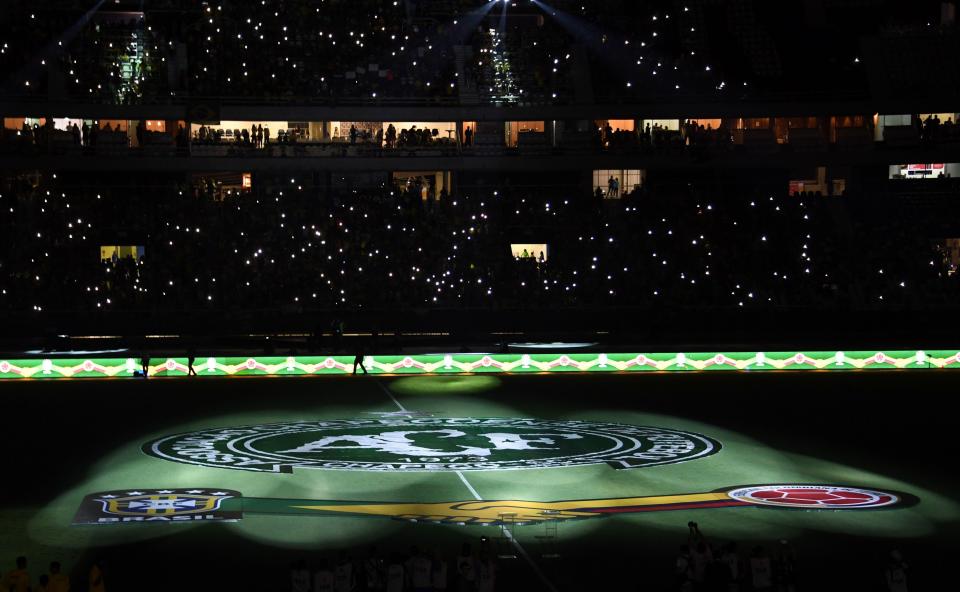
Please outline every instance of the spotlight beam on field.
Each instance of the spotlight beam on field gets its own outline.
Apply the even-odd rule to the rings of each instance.
[[[617,73],[622,77],[624,72],[636,72],[640,64],[632,51],[623,51],[630,39],[620,34],[614,34],[606,31],[601,28],[578,17],[551,6],[539,0],[530,0],[532,4],[536,5],[589,50],[605,63],[611,69],[611,73]],[[642,49],[643,62],[656,64],[661,57],[657,51],[648,45]]]
[[[4,87],[16,93],[21,91],[26,82],[39,79],[39,75],[44,73],[44,60],[47,68],[56,67],[55,61],[58,50],[64,50],[87,24],[107,0],[98,0],[91,8],[47,45],[27,63],[23,66],[5,82]]]
[[[495,2],[486,2],[481,6],[468,12],[457,20],[456,24],[451,24],[451,33],[450,37],[454,44],[460,44],[467,40],[472,32],[482,23],[492,10]]]
[[[531,0],[531,2],[542,10],[581,42],[585,44],[593,50],[597,50],[601,47],[604,33],[600,28],[581,19],[544,3],[539,0]]]

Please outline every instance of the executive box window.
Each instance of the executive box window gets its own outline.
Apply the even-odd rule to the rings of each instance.
[[[921,163],[917,164],[911,164],[889,165],[889,179],[932,179],[956,177],[960,176],[960,163]]]
[[[419,194],[422,201],[433,200],[439,200],[444,191],[449,194],[451,190],[452,176],[451,171],[402,171],[391,173],[391,180],[394,187],[403,192]]]
[[[383,145],[387,147],[396,147],[400,148],[411,147],[450,145],[456,145],[456,122],[449,121],[445,122],[439,121],[394,121],[383,123]]]
[[[511,253],[515,260],[519,260],[523,261],[530,260],[534,260],[545,263],[549,258],[549,249],[547,243],[511,243]]]
[[[639,169],[624,170],[620,169],[604,169],[593,171],[593,190],[595,194],[598,188],[606,199],[618,199],[626,194],[642,187],[645,177],[645,170]]]
[[[545,128],[544,121],[509,121],[505,123],[505,138],[509,147],[517,147],[519,140],[519,135],[526,133],[544,133]]]
[[[271,144],[283,138],[298,139],[305,139],[306,135],[305,130],[298,133],[292,122],[280,121],[234,121],[222,121],[218,124],[191,124],[192,141],[196,144],[209,144],[236,143],[245,136],[242,135],[246,131],[248,142],[254,142],[253,129],[263,128],[265,137],[268,132]]]
[[[604,147],[628,145],[636,138],[636,121],[631,119],[597,120],[594,122],[599,133]]]
[[[123,259],[131,259],[139,261],[144,255],[145,249],[143,245],[102,245],[100,248],[100,257],[101,261],[109,261],[116,262]]]

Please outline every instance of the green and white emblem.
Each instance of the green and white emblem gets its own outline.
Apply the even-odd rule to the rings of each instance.
[[[502,418],[397,418],[306,421],[212,429],[168,436],[146,443],[142,448],[147,455],[174,461],[211,467],[270,472],[290,472],[296,468],[383,471],[469,471],[564,467],[605,463],[618,469],[670,464],[708,456],[721,450],[720,443],[703,435],[664,428],[577,421]]]

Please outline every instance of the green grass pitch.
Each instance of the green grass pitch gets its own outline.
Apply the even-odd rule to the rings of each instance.
[[[786,538],[795,546],[803,580],[817,583],[829,571],[831,583],[879,582],[884,555],[896,547],[912,562],[914,582],[932,582],[960,533],[960,505],[956,500],[954,421],[947,404],[960,383],[958,373],[882,371],[874,373],[823,373],[585,375],[345,377],[107,380],[4,384],[0,388],[5,414],[7,460],[0,511],[0,559],[5,573],[17,555],[28,555],[34,580],[54,558],[80,576],[94,558],[104,558],[113,581],[161,588],[184,570],[205,570],[207,575],[190,576],[191,586],[233,579],[235,589],[286,589],[288,563],[304,556],[308,561],[346,549],[361,557],[372,544],[384,551],[406,551],[412,544],[454,555],[461,543],[489,536],[495,545],[499,527],[420,523],[374,516],[246,514],[241,521],[221,524],[133,524],[70,526],[82,497],[96,491],[154,488],[220,488],[240,491],[247,498],[416,503],[492,500],[558,501],[672,495],[767,483],[827,483],[902,492],[912,502],[884,510],[812,511],[755,507],[729,507],[621,514],[557,523],[557,537],[547,550],[543,523],[515,526],[515,537],[530,559],[502,560],[502,580],[535,589],[567,590],[630,577],[668,583],[677,546],[686,540],[686,523],[693,519],[713,541],[738,540],[742,552]],[[373,471],[296,468],[291,472],[246,471],[173,462],[144,454],[143,444],[165,436],[201,430],[284,422],[379,418],[402,409],[424,418],[527,418],[605,422],[663,428],[705,435],[723,445],[715,454],[679,463],[619,470],[605,464],[509,470],[419,471]]]

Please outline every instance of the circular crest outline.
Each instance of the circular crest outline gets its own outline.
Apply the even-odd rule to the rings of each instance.
[[[703,458],[720,452],[721,442],[701,434],[677,429],[603,422],[517,418],[410,417],[382,419],[344,419],[285,422],[207,429],[164,436],[145,443],[141,449],[147,455],[175,462],[209,467],[262,472],[291,472],[295,469],[316,469],[389,472],[423,472],[509,470],[581,466],[605,463],[617,469],[624,469],[672,464]],[[353,428],[458,428],[473,427],[554,431],[594,436],[611,441],[611,445],[603,450],[533,459],[493,460],[462,462],[425,461],[395,462],[385,456],[384,461],[326,460],[313,461],[255,449],[254,442],[275,436],[348,429]]]
[[[755,505],[771,507],[816,510],[836,510],[870,508],[880,508],[897,504],[902,501],[899,496],[888,492],[859,487],[812,484],[780,484],[743,487],[728,491],[727,495],[733,499]],[[841,495],[845,493],[851,493],[858,497],[830,501],[825,495]],[[781,494],[781,497],[763,496],[756,495],[765,492]],[[806,491],[815,495],[805,495]],[[859,497],[863,501],[855,501]],[[795,498],[792,502],[791,495]]]

